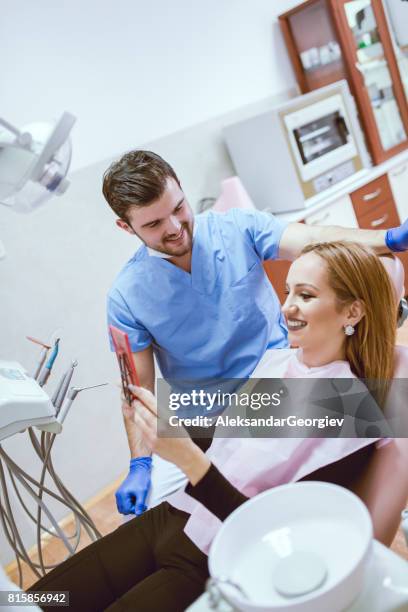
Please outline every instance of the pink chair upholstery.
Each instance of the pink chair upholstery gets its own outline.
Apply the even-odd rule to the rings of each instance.
[[[223,180],[221,184],[221,194],[213,206],[212,210],[218,212],[225,212],[231,208],[256,209],[251,199],[237,175]]]

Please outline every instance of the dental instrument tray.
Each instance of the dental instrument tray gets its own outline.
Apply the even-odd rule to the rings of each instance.
[[[49,397],[36,380],[28,376],[24,368],[17,362],[0,360],[0,441],[26,429],[34,426],[44,431],[49,431],[53,433],[60,433],[61,425],[56,421],[55,409]]]
[[[133,358],[130,346],[128,335],[114,326],[110,325],[109,328],[113,344],[118,361],[120,369],[123,392],[127,402],[130,404],[132,400],[132,395],[128,387],[129,384],[140,386],[139,380]]]

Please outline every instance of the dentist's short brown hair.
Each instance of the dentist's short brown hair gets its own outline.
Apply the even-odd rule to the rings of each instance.
[[[147,206],[162,196],[165,189],[168,177],[174,179],[181,188],[180,182],[173,168],[162,158],[154,152],[143,150],[136,150],[127,153],[118,160],[112,163],[103,175],[103,194],[109,205],[119,218],[127,221],[127,211],[133,206]]]

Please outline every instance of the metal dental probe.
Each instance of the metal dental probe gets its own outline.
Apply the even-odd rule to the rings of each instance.
[[[92,389],[108,385],[108,382],[95,385],[81,388],[71,387],[63,404],[57,416],[58,422],[62,424],[64,421],[73,402],[77,396],[79,392],[86,390]]]

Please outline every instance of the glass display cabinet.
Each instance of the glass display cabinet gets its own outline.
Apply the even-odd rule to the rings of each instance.
[[[362,126],[374,164],[380,163],[408,147],[408,112],[406,95],[407,87],[407,48],[398,44],[398,37],[390,33],[391,14],[386,14],[382,0],[308,0],[279,17],[281,26],[300,89],[304,93],[346,77],[356,102]]]
[[[406,99],[408,102],[408,2],[401,0],[385,0],[384,6],[387,16],[389,29],[400,74],[401,79],[403,83]]]

